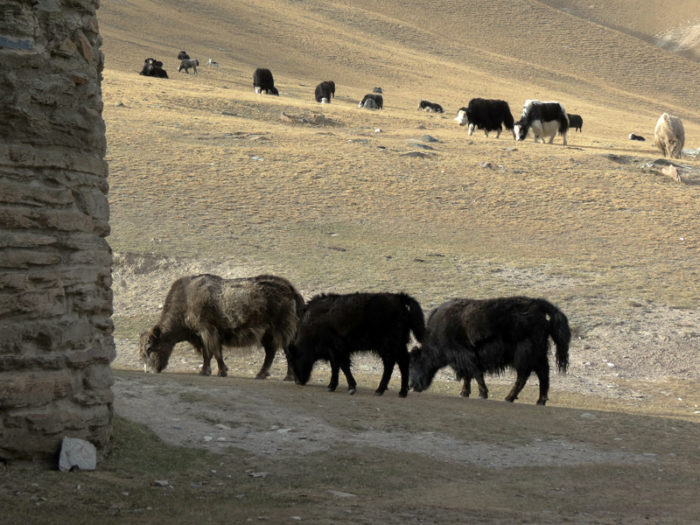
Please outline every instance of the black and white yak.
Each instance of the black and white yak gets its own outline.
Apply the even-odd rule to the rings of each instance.
[[[506,397],[506,401],[513,402],[524,387],[529,376],[534,371],[539,380],[539,397],[536,404],[544,405],[548,399],[549,381],[549,368],[548,353],[550,336],[556,344],[556,360],[559,371],[564,373],[568,366],[568,353],[571,334],[567,318],[558,308],[546,300],[523,297],[507,297],[487,300],[455,299],[442,304],[430,314],[422,346],[412,349],[410,367],[411,387],[418,392],[428,389],[438,369],[449,366],[456,372],[457,378],[463,380],[462,397],[470,396],[470,384],[472,377],[477,381],[480,398],[488,398],[488,390],[484,381],[484,373],[502,373],[508,367],[516,369],[517,378],[513,387]]]
[[[315,87],[315,100],[320,103],[330,103],[332,98],[335,94],[335,85],[334,81],[324,81]]]
[[[255,70],[253,78],[254,82],[254,89],[256,94],[260,94],[264,91],[267,94],[279,96],[278,90],[274,85],[274,79],[270,70],[265,68],[259,68]]]
[[[400,397],[406,397],[408,392],[409,356],[407,347],[411,331],[417,341],[422,341],[425,329],[423,312],[419,303],[409,295],[402,293],[355,293],[351,294],[327,294],[315,296],[307,304],[295,338],[289,348],[289,357],[297,383],[304,385],[308,382],[315,362],[319,360],[329,361],[331,368],[331,378],[327,390],[335,391],[338,384],[339,369],[343,371],[348,384],[348,393],[355,394],[357,384],[351,372],[351,354],[360,351],[371,351],[379,355],[383,363],[383,375],[375,393],[380,396],[386,391],[395,364],[398,364],[401,375]]]
[[[514,127],[514,119],[508,104],[506,101],[494,99],[472,98],[466,107],[461,107],[455,120],[462,126],[468,125],[468,135],[472,135],[475,128],[483,130],[487,138],[490,131],[496,131],[498,139],[503,128],[504,127],[512,132]]]
[[[168,78],[167,72],[163,68],[163,62],[150,57],[144,60],[144,65],[139,75],[150,76],[160,78]]]
[[[552,143],[557,132],[561,134],[563,139],[563,144],[567,145],[566,135],[569,128],[569,122],[567,114],[562,104],[554,101],[548,102],[543,102],[536,100],[526,100],[520,120],[515,123],[514,128],[514,132],[515,140],[520,141],[525,139],[529,131],[533,132],[535,143],[540,139],[545,143],[545,137],[549,137],[549,143]]]
[[[444,113],[444,109],[440,104],[431,102],[427,100],[421,100],[418,107],[418,110],[422,110],[427,112]]]
[[[383,95],[376,93],[369,93],[371,94],[366,94],[358,105],[358,108],[373,109],[383,109]]]
[[[225,279],[215,275],[204,274],[179,278],[173,283],[166,297],[159,321],[149,330],[140,334],[139,353],[146,371],[160,372],[166,368],[175,344],[181,341],[188,341],[204,359],[200,375],[211,375],[211,357],[217,360],[219,376],[226,376],[228,369],[223,360],[222,346],[242,347],[260,344],[265,350],[264,362],[256,377],[260,379],[266,378],[278,348],[282,348],[286,354],[296,331],[304,306],[304,300],[291,283],[281,277],[266,275],[248,278]],[[286,380],[293,380],[293,374],[288,361]]]
[[[572,129],[576,130],[580,132],[582,131],[583,120],[581,116],[577,114],[570,114],[569,112],[568,116],[569,122],[569,128]]]
[[[194,74],[197,75],[198,73],[197,67],[200,65],[198,59],[188,59],[182,59],[179,67],[178,72],[185,71],[188,75],[190,67],[194,70]]]

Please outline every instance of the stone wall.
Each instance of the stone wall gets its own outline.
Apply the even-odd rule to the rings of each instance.
[[[56,454],[63,436],[83,438],[104,449],[110,442],[112,414],[112,375],[109,365],[115,353],[112,334],[111,251],[105,239],[109,232],[107,167],[104,157],[106,147],[100,83],[103,59],[96,15],[98,0],[5,0],[0,7],[0,459],[27,458],[49,458]]]

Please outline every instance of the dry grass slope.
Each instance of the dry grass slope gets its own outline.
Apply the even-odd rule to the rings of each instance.
[[[699,511],[693,489],[697,487],[700,356],[700,275],[700,161],[688,156],[679,163],[683,184],[662,175],[652,144],[627,141],[628,132],[651,136],[658,114],[668,110],[684,119],[688,148],[700,146],[700,64],[691,50],[678,55],[656,46],[656,35],[693,23],[694,0],[638,0],[632,17],[625,2],[505,0],[439,1],[202,0],[194,2],[105,0],[99,13],[106,63],[103,86],[110,180],[117,382],[116,413],[150,424],[157,436],[118,418],[114,453],[97,473],[58,478],[10,469],[0,472],[0,504],[7,522],[24,520],[30,507],[34,523],[54,523],[67,512],[88,513],[100,521],[190,522],[206,511],[213,521],[302,520],[315,523],[445,523],[471,521],[489,523],[692,523]],[[371,358],[357,362],[360,390],[355,397],[324,392],[328,371],[320,366],[307,388],[280,382],[284,366],[278,358],[273,379],[252,381],[262,351],[228,353],[229,378],[201,378],[194,375],[198,360],[185,346],[177,348],[166,375],[137,375],[136,335],[154,321],[170,283],[181,274],[207,271],[231,277],[271,271],[288,277],[307,297],[322,291],[403,290],[418,298],[426,310],[451,297],[523,294],[547,297],[567,312],[574,331],[569,375],[553,377],[548,408],[533,407],[537,383],[532,379],[516,404],[458,399],[458,385],[448,372],[426,393],[399,400],[395,388],[379,400],[371,396],[380,364]],[[570,133],[568,147],[467,135],[451,118],[474,95],[506,99],[517,114],[525,98],[557,99],[584,118],[583,133]],[[251,76],[259,65],[273,69],[281,97],[255,96]],[[385,89],[386,107],[382,112],[360,111],[356,102],[376,84]],[[337,81],[337,99],[322,107],[313,101],[313,86],[328,78]],[[146,78],[136,74],[149,55],[164,60],[170,80]],[[199,76],[178,74],[176,55],[183,48],[202,62]],[[415,110],[421,97],[443,104],[448,113],[432,116]],[[513,377],[487,378],[494,399],[502,399]],[[207,453],[170,448],[177,444],[208,449]],[[203,65],[209,56],[222,64],[217,70]]]

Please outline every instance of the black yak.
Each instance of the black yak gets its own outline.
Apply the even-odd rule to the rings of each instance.
[[[157,60],[150,57],[144,60],[144,65],[139,75],[150,76],[160,78],[168,78],[167,72],[163,69],[163,65],[162,61]]]
[[[573,114],[569,113],[568,115],[569,123],[569,128],[581,132],[582,130],[583,120],[581,116],[577,114]]]
[[[224,279],[216,275],[204,274],[179,278],[173,283],[167,295],[158,323],[150,330],[141,334],[138,351],[147,371],[160,372],[166,368],[175,343],[188,340],[203,357],[202,375],[211,375],[211,357],[217,360],[219,376],[227,376],[227,370],[222,354],[222,346],[238,347],[261,344],[265,351],[265,360],[256,377],[262,380],[269,375],[269,370],[279,346],[287,353],[289,343],[293,339],[304,304],[303,298],[289,282],[281,277],[266,275],[248,278]],[[292,371],[288,364],[286,380],[293,380]]]
[[[497,131],[497,138],[499,137],[503,127],[509,130],[513,131],[514,125],[514,119],[507,102],[503,100],[493,99],[473,98],[469,102],[467,107],[461,107],[455,120],[462,126],[468,125],[468,135],[472,135],[475,129],[482,129],[487,138],[490,131]]]
[[[411,387],[419,392],[429,387],[437,371],[446,366],[452,367],[463,382],[462,397],[469,397],[472,377],[478,382],[480,398],[488,398],[488,390],[484,381],[483,373],[501,373],[508,367],[515,368],[518,378],[505,400],[511,402],[515,400],[533,371],[538,375],[540,392],[537,404],[544,405],[548,398],[549,383],[548,338],[552,337],[556,346],[556,360],[559,371],[564,373],[568,366],[568,349],[571,336],[567,318],[559,309],[546,300],[523,297],[506,297],[486,300],[457,299],[446,302],[434,310],[429,317],[422,346],[414,348],[411,353]]]
[[[418,107],[418,110],[422,110],[427,112],[444,113],[444,109],[440,104],[431,102],[427,100],[421,100]]]
[[[315,100],[320,103],[330,103],[333,96],[334,98],[335,90],[335,85],[334,81],[324,81],[315,87]]]
[[[254,73],[254,90],[256,94],[260,94],[264,91],[264,93],[278,96],[280,94],[274,84],[274,79],[270,70],[265,68],[257,68]]]
[[[356,382],[351,372],[351,354],[358,351],[373,351],[381,357],[383,364],[383,375],[375,394],[381,395],[386,391],[395,364],[398,364],[401,375],[401,388],[398,395],[406,398],[408,390],[409,357],[407,347],[411,331],[418,342],[422,341],[425,328],[422,309],[416,300],[404,293],[356,293],[347,295],[329,294],[315,296],[307,304],[295,338],[289,349],[289,358],[297,382],[302,385],[307,383],[315,362],[320,359],[330,361],[331,379],[327,389],[334,392],[338,384],[339,369],[343,371],[347,381],[349,394],[355,394]]]

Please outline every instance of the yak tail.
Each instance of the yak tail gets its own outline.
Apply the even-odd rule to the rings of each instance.
[[[556,346],[556,358],[558,371],[564,374],[568,368],[569,358],[568,352],[571,338],[571,333],[568,320],[564,313],[555,306],[548,302],[543,300],[546,311],[550,318],[549,323],[549,334],[554,341]]]
[[[402,302],[408,311],[411,330],[418,342],[422,342],[425,334],[425,324],[424,315],[421,306],[417,301],[407,294],[401,293],[400,296]]]

